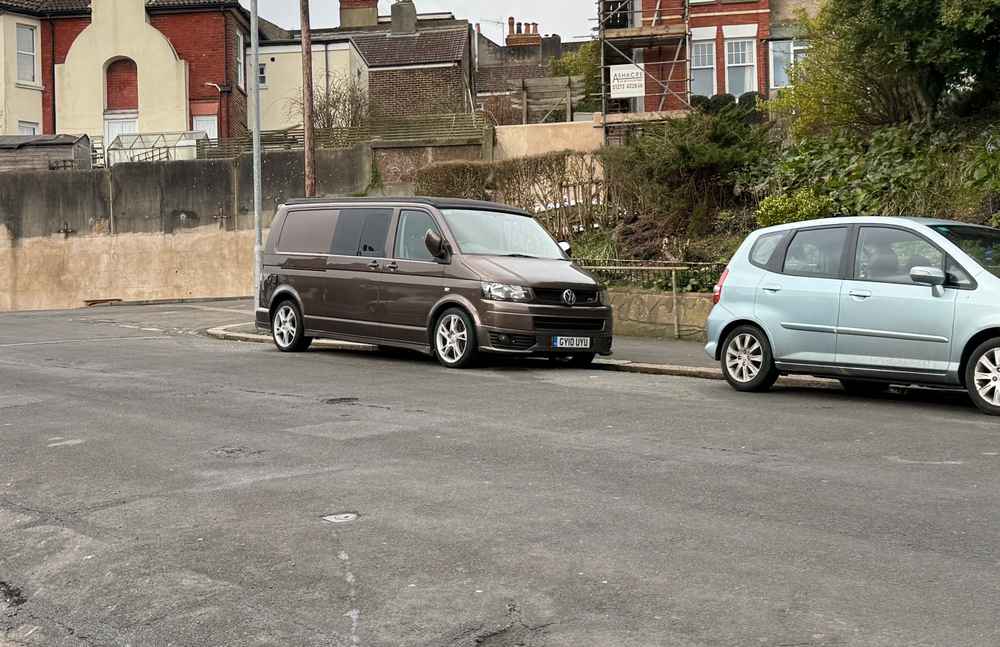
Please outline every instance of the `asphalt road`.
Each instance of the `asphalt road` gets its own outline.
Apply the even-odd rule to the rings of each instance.
[[[448,371],[417,357],[323,351],[284,356],[268,346],[211,340],[197,334],[198,326],[232,322],[236,308],[217,304],[0,315],[0,645],[508,646],[899,646],[986,647],[1000,644],[1000,423],[976,412],[963,396],[922,393],[861,400],[833,390],[781,389],[763,396],[739,395],[722,382],[548,367],[541,363],[509,363],[471,371]],[[336,524],[322,517],[347,512],[358,517]]]

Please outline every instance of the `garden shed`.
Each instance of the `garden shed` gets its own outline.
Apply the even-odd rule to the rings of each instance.
[[[8,171],[51,170],[90,170],[92,166],[92,152],[90,139],[85,135],[2,135],[0,139],[0,172]]]

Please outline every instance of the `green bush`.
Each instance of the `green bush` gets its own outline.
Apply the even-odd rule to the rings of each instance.
[[[802,189],[790,194],[779,194],[769,196],[762,201],[756,212],[757,223],[762,227],[810,220],[828,217],[834,215],[834,206],[832,200],[825,196],[821,196],[811,189]]]

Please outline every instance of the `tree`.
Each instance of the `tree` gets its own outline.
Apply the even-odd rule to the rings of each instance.
[[[961,95],[994,97],[1000,82],[1000,45],[994,35],[1000,30],[1000,0],[828,0],[814,20],[800,14],[802,36],[811,43],[808,55],[793,71],[794,86],[772,103],[774,110],[792,115],[798,135],[846,128],[868,130],[885,125],[908,123],[930,123],[939,117],[948,99]]]
[[[331,75],[323,86],[314,89],[312,117],[314,127],[318,129],[349,128],[365,128],[371,119],[372,107],[368,91],[364,86],[348,78],[337,75]],[[301,94],[289,100],[287,112],[290,119],[294,119],[304,114]]]
[[[587,98],[577,106],[577,110],[586,112],[599,110],[601,106],[601,95],[602,91],[600,55],[600,44],[596,41],[591,41],[584,44],[575,52],[568,52],[550,62],[550,76],[556,77],[577,76],[583,76],[585,80],[585,87]]]

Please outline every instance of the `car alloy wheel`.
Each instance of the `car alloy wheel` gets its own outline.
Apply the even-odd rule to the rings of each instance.
[[[764,364],[764,356],[762,344],[752,335],[747,332],[733,337],[726,349],[726,365],[732,378],[742,384],[747,384],[753,381],[760,373]]]
[[[434,335],[434,343],[436,354],[441,363],[450,368],[460,368],[469,364],[475,352],[475,337],[470,321],[466,315],[457,309],[453,309],[445,312],[438,321]]]
[[[779,376],[778,371],[774,364],[771,346],[764,332],[755,326],[749,324],[740,326],[728,333],[724,340],[721,355],[721,366],[725,378],[733,388],[739,391],[750,392],[766,391],[775,383]]]
[[[992,339],[982,344],[972,352],[966,371],[966,384],[970,397],[979,409],[991,415],[1000,415],[1000,339]]]
[[[293,344],[298,331],[298,317],[291,305],[286,303],[279,308],[274,318],[273,331],[276,344],[282,349],[289,349]]]

